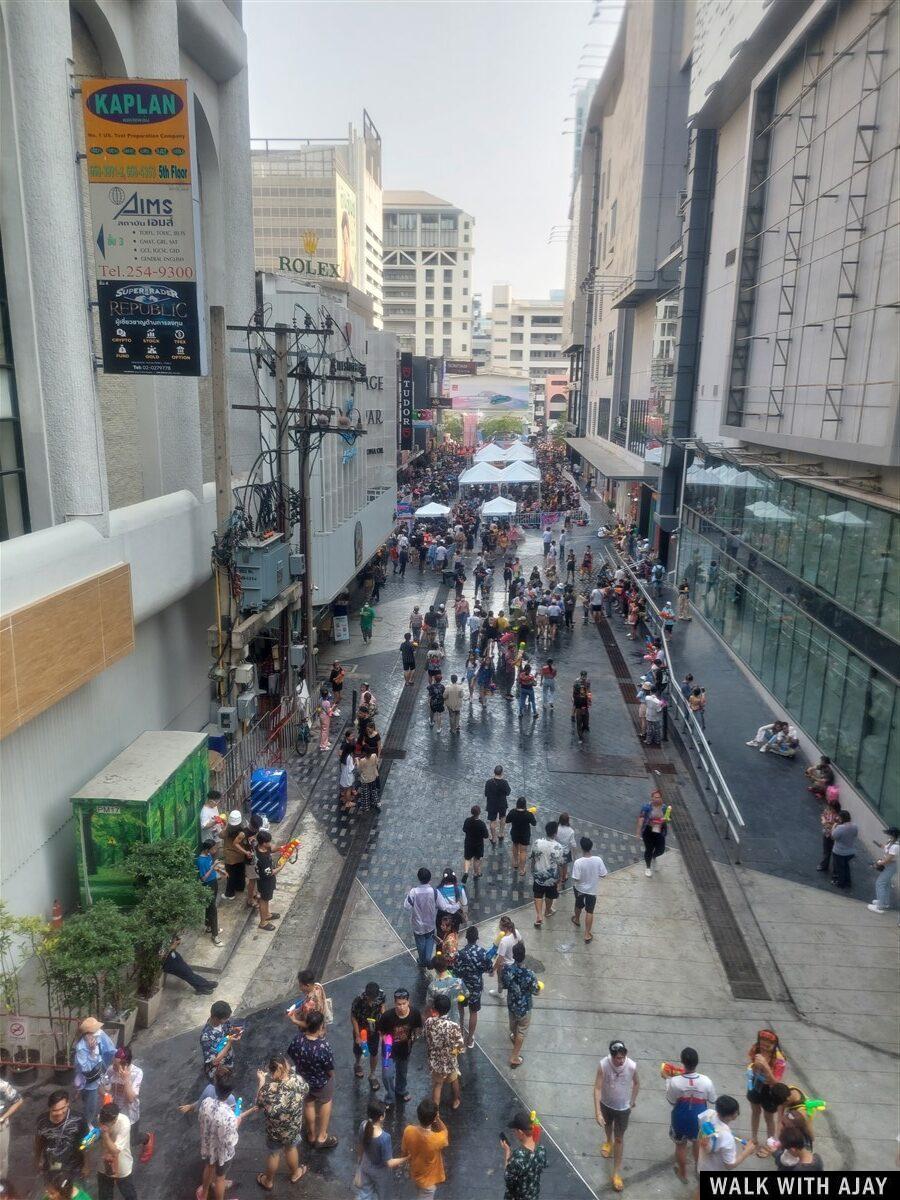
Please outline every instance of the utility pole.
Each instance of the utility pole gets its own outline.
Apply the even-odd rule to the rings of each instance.
[[[288,429],[288,348],[289,326],[276,322],[275,331],[275,406],[277,453],[277,470],[280,524],[285,544],[290,554],[291,546],[290,482],[290,447]],[[289,695],[292,690],[292,681],[289,657],[291,640],[291,616],[286,608],[281,615],[279,625],[280,670],[284,681],[282,695]]]
[[[223,306],[210,306],[211,375],[217,534],[221,538],[227,529],[232,510],[232,479],[230,449],[229,417],[226,375],[225,314]],[[217,564],[214,581],[216,596],[217,641],[217,664],[221,669],[225,638],[223,616],[230,618],[231,588],[227,573]],[[223,674],[216,676],[217,697],[221,706],[227,698]]]
[[[300,523],[302,548],[305,558],[305,574],[303,582],[302,611],[302,625],[306,643],[306,656],[304,670],[311,706],[314,702],[316,679],[317,650],[315,646],[314,601],[312,578],[313,544],[309,470],[311,419],[309,396],[309,382],[306,363],[298,363],[298,424],[300,435],[300,476],[299,483],[300,505]]]

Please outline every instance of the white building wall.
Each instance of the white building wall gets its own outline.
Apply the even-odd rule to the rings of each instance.
[[[74,838],[71,826],[69,796],[144,730],[202,730],[209,718],[207,626],[213,621],[214,603],[210,579],[209,547],[215,522],[214,486],[207,484],[202,502],[186,491],[111,512],[109,538],[84,521],[76,521],[7,542],[0,557],[0,589],[4,614],[124,561],[131,566],[135,630],[135,651],[0,742],[0,794],[2,798],[2,835],[0,839],[0,891],[16,913],[47,913],[56,896],[66,905],[76,901]]]

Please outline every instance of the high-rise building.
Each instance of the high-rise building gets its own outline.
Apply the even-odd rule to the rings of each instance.
[[[661,513],[677,530],[677,573],[690,582],[696,607],[765,692],[771,712],[786,716],[841,773],[841,800],[865,800],[848,806],[873,835],[885,824],[900,824],[900,477],[897,322],[900,237],[896,199],[900,118],[896,95],[900,58],[898,4],[853,0],[837,5],[775,0],[768,6],[731,3],[697,6],[690,99],[691,130],[673,415],[677,441],[662,472]]]
[[[665,4],[627,4],[611,50],[589,102],[572,197],[570,241],[567,258],[565,347],[570,359],[570,421],[577,427],[569,445],[581,457],[586,478],[594,480],[613,509],[636,520],[642,533],[649,532],[657,468],[644,460],[646,451],[659,445],[666,430],[672,386],[681,230],[680,212],[687,150],[686,126],[691,47],[689,11],[683,0]]]
[[[419,355],[465,358],[471,357],[473,333],[472,290],[475,218],[457,207],[424,191],[385,191],[383,200],[384,290],[384,327],[397,335],[399,348]]]
[[[473,333],[470,358],[476,363],[477,369],[483,371],[488,369],[491,349],[491,318],[483,309],[483,302],[481,294],[477,292],[472,299],[472,329]]]
[[[545,377],[566,374],[568,361],[563,353],[562,338],[563,300],[561,292],[544,299],[516,299],[509,284],[500,284],[493,287],[491,321],[491,371],[502,375],[525,375],[532,385],[537,414],[543,407]]]
[[[282,273],[317,283],[333,284],[337,280],[370,296],[374,325],[382,326],[382,233],[381,138],[368,113],[364,111],[361,131],[351,124],[347,138],[339,141],[314,139],[257,139],[252,142],[253,210],[256,267],[259,271]]]

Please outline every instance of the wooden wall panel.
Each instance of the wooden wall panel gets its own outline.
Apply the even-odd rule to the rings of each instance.
[[[134,650],[134,628],[130,566],[123,563],[5,615],[0,622],[0,739],[36,716]]]

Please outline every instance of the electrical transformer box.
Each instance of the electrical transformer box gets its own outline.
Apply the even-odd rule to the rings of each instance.
[[[272,534],[266,537],[247,539],[239,544],[235,557],[235,565],[240,577],[242,590],[240,603],[242,611],[257,611],[265,608],[276,599],[290,583],[289,566],[290,551],[281,534]]]

